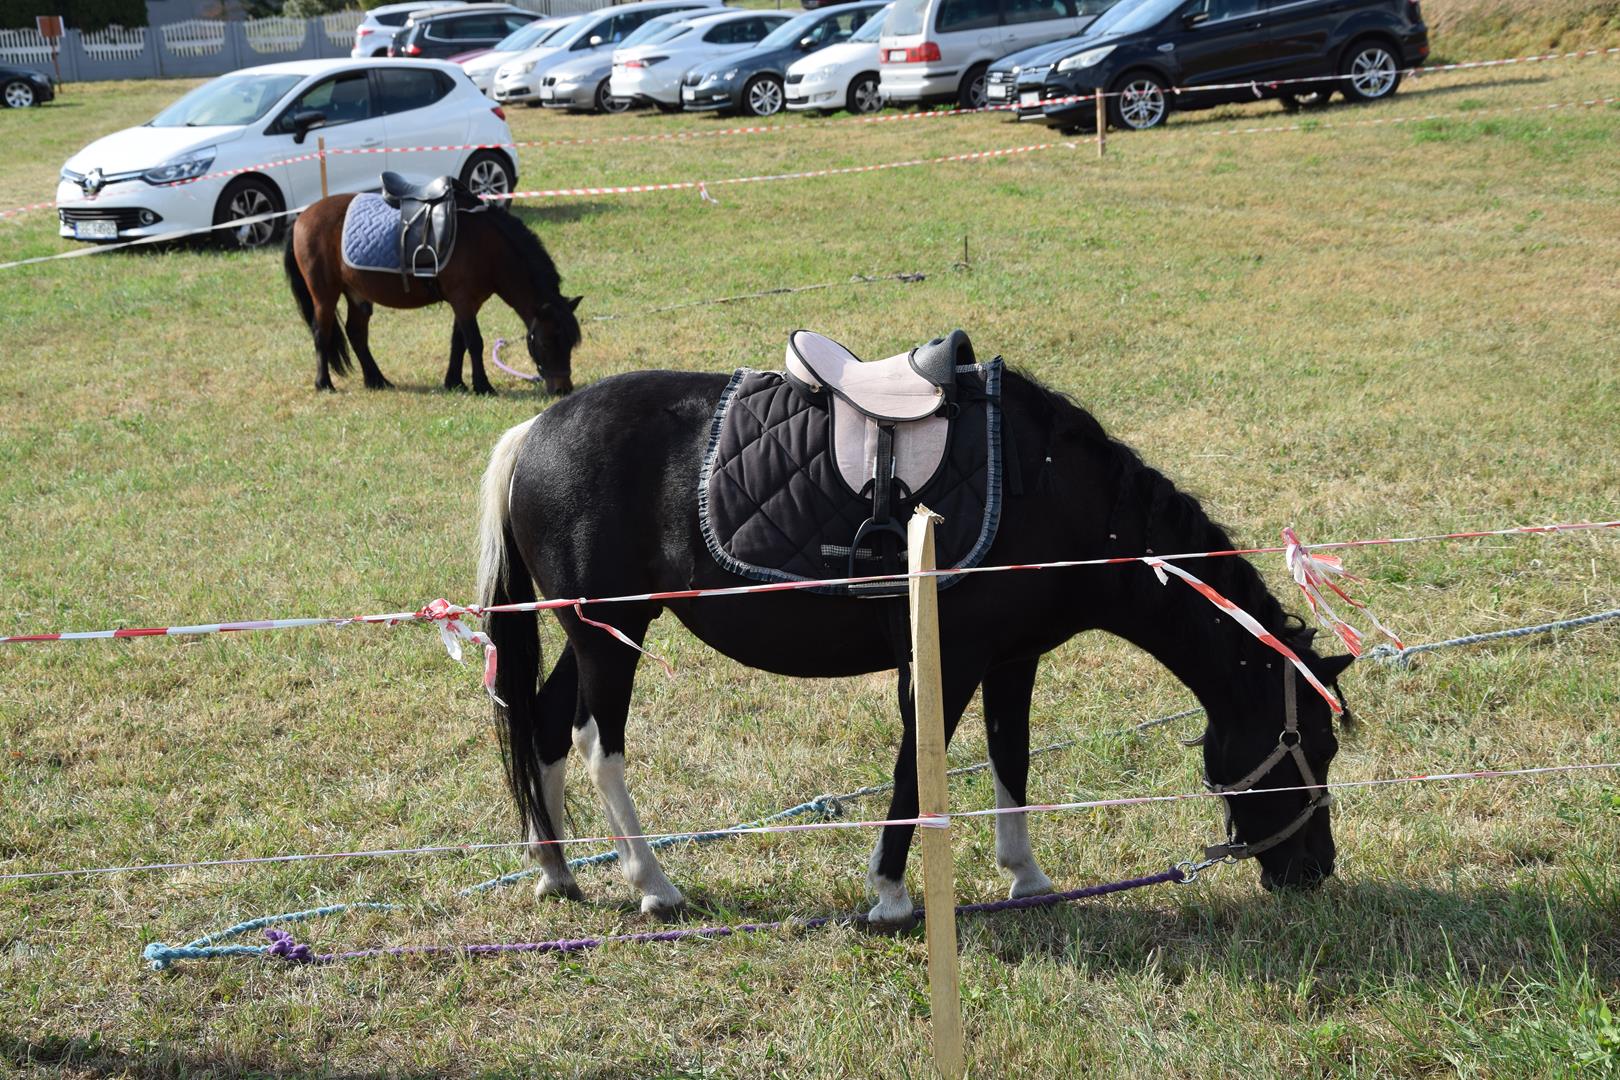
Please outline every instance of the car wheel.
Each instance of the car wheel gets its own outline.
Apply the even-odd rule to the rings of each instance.
[[[461,183],[476,196],[507,196],[513,191],[515,181],[510,163],[503,155],[492,151],[483,150],[475,153],[468,160],[461,173]],[[494,201],[494,205],[504,208],[510,201],[503,198]]]
[[[783,107],[785,95],[782,82],[772,75],[761,75],[752,79],[745,85],[742,95],[742,113],[757,117],[768,117],[777,114]]]
[[[239,178],[227,186],[216,204],[213,220],[216,226],[277,213],[285,208],[280,192],[272,183],[260,177],[248,176]],[[266,220],[251,221],[234,227],[215,230],[220,240],[226,246],[244,249],[260,248],[273,243],[281,236],[286,218],[274,217]]]
[[[604,79],[599,85],[594,95],[596,111],[611,114],[617,114],[627,111],[632,103],[630,99],[612,97],[609,88],[610,79]]]
[[[34,106],[38,101],[33,87],[26,80],[17,79],[6,83],[0,94],[8,108],[24,108]]]
[[[979,109],[988,106],[986,79],[988,64],[979,64],[969,69],[959,86],[957,97],[957,107],[964,109]]]
[[[1110,122],[1116,127],[1132,130],[1146,130],[1157,126],[1163,122],[1168,113],[1168,102],[1163,84],[1158,77],[1148,72],[1140,71],[1129,73],[1114,86],[1107,107]]]
[[[1308,111],[1324,108],[1331,102],[1332,89],[1321,90],[1284,92],[1279,95],[1279,101],[1286,112]]]
[[[867,114],[880,111],[883,107],[879,75],[871,72],[866,72],[859,75],[852,81],[848,91],[846,106],[849,112],[856,114]]]
[[[1349,100],[1357,102],[1369,102],[1383,99],[1393,94],[1401,81],[1399,64],[1386,42],[1374,38],[1354,43],[1348,51],[1341,73],[1343,77],[1342,91]]]

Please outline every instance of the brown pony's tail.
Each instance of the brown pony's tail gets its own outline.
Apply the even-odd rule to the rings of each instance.
[[[345,376],[351,369],[348,344],[334,316],[330,330],[324,339],[315,319],[314,298],[297,260],[294,243],[297,227],[297,222],[287,230],[283,259],[284,272],[304,323],[310,329],[317,351],[334,373]]]

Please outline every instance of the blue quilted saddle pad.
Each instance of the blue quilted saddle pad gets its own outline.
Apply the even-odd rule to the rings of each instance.
[[[344,263],[354,269],[399,273],[401,268],[398,247],[399,211],[377,194],[365,193],[355,197],[348,208],[343,226],[341,250]]]

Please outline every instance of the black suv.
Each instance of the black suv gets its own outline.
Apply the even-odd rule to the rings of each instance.
[[[542,17],[508,4],[470,4],[413,13],[404,28],[397,32],[388,50],[389,56],[429,59],[442,59],[472,51],[489,49],[514,31]]]
[[[1336,89],[1351,101],[1375,101],[1393,95],[1405,70],[1421,65],[1430,50],[1418,0],[1121,0],[1070,44],[1068,53],[1019,76],[1019,97],[1038,92],[1044,122],[1067,131],[1095,129],[1095,102],[1060,100],[1104,90],[1113,95],[1106,102],[1111,125],[1136,130],[1156,127],[1172,109],[1195,109],[1259,98],[1279,98],[1288,109],[1324,105]],[[1269,85],[1268,81],[1312,77],[1323,80]]]

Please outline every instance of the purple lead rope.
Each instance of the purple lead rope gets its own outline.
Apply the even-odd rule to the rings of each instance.
[[[579,953],[609,944],[640,944],[674,942],[689,939],[717,939],[743,933],[754,933],[786,929],[809,930],[832,924],[859,926],[867,921],[861,916],[823,916],[727,926],[712,926],[535,942],[445,945],[414,945],[314,954],[308,945],[296,944],[288,932],[271,929],[264,932],[272,943],[265,955],[279,957],[294,964],[325,963],[372,958],[426,955],[456,955],[475,956],[509,953]],[[1039,908],[1165,883],[1192,880],[1182,868],[1174,867],[1157,874],[1057,893],[956,906],[957,916]],[[925,917],[922,907],[913,912],[918,919]]]

